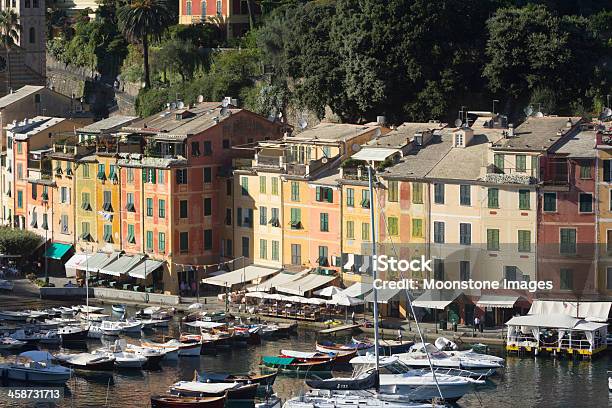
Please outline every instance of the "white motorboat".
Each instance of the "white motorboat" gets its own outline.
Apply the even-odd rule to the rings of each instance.
[[[88,330],[87,338],[92,339],[101,339],[104,334],[101,328],[102,323],[96,322],[91,322],[89,328],[89,332]]]
[[[58,311],[59,311],[61,316],[67,317],[71,317],[75,316],[78,311],[72,308],[68,307],[61,306],[56,308],[54,308]]]
[[[101,313],[85,313],[81,312],[78,317],[83,321],[95,322],[99,322],[107,320],[110,318],[110,315]]]
[[[466,370],[476,374],[478,376],[482,375],[487,376],[493,375],[499,369],[504,366],[500,363],[463,354],[452,356],[447,355],[447,353],[439,350],[433,345],[429,343],[417,343],[410,347],[408,353],[395,354],[403,363],[412,368],[429,368],[430,364],[436,368],[451,368],[461,370]]]
[[[104,354],[80,353],[76,354],[56,354],[55,358],[64,365],[78,369],[101,371],[113,370],[115,366],[115,357],[109,354],[110,353]]]
[[[94,350],[92,354],[97,355],[105,355],[112,356],[115,360],[115,366],[118,368],[133,368],[140,369],[147,361],[147,357],[137,354],[133,352],[129,352],[124,349],[125,343],[120,340],[116,340],[114,344],[108,347],[105,347]]]
[[[88,337],[89,325],[82,326],[78,325],[67,325],[59,328],[58,331],[63,343],[78,342],[85,341]]]
[[[14,289],[14,283],[11,281],[3,279],[0,279],[0,290],[11,291]]]
[[[33,319],[44,319],[48,317],[49,317],[49,313],[45,311],[35,310],[31,310],[27,311],[24,311],[24,312],[29,314],[29,317]]]
[[[24,358],[31,361],[24,363],[18,362],[1,365],[0,370],[7,379],[14,380],[25,381],[29,383],[43,383],[64,384],[72,377],[72,369],[58,365],[52,364],[53,356],[45,351],[27,351],[19,355],[20,358]]]
[[[125,351],[132,353],[145,357],[147,359],[147,363],[152,364],[156,364],[166,357],[166,353],[164,350],[145,347],[140,346],[132,344],[129,344],[122,346]]]
[[[145,342],[141,342],[142,346],[153,348],[160,348],[165,349],[178,350],[178,357],[191,357],[200,356],[201,352],[202,346],[200,342],[188,343],[183,343],[175,339],[173,339],[163,343]]]
[[[122,321],[118,322],[122,333],[129,333],[133,334],[136,333],[140,333],[142,329],[142,322],[138,320],[129,320],[127,321]]]
[[[384,396],[373,392],[365,391],[341,391],[319,390],[312,390],[304,395],[287,400],[282,408],[386,408],[443,408],[443,405],[428,403],[421,403],[393,396]]]
[[[32,344],[37,344],[56,345],[61,343],[61,338],[56,330],[51,330],[44,332],[25,330],[21,329],[14,332],[10,337],[17,340]]]
[[[0,350],[11,350],[18,349],[28,344],[24,341],[17,340],[10,337],[0,337]]]
[[[25,312],[17,311],[0,311],[0,320],[15,321],[19,321],[23,322],[27,320],[30,316],[29,313]]]
[[[84,313],[98,313],[104,311],[104,308],[102,307],[91,306],[85,305],[76,305],[72,307],[73,311]]]
[[[99,329],[104,335],[111,336],[117,336],[121,333],[122,329],[118,322],[106,320],[102,321],[99,325]]]

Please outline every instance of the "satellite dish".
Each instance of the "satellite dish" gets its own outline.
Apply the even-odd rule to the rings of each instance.
[[[174,110],[175,108],[176,110],[176,104],[177,103],[174,102],[170,103],[170,109]]]
[[[322,164],[326,164],[328,161],[327,157],[323,157],[321,160]]]
[[[177,105],[178,108],[181,109],[185,107],[183,106],[185,106],[183,101],[179,101]]]
[[[301,130],[304,130],[308,125],[307,121],[303,118],[301,118],[300,120],[299,118],[298,124]]]
[[[222,107],[226,108],[230,103],[230,99],[227,97],[225,97],[222,101]]]
[[[197,100],[198,103],[202,103],[204,100],[204,99],[203,95],[198,95]]]
[[[455,127],[461,127],[462,123],[463,124],[462,120],[458,118],[459,119],[456,119],[454,123]]]
[[[361,150],[361,146],[359,144],[355,143],[351,146],[351,149],[355,152],[357,152]]]
[[[525,115],[527,116],[531,116],[533,113],[533,107],[531,106],[527,106],[524,110]]]
[[[542,112],[538,111],[539,112],[536,112],[534,116],[539,118],[544,117],[544,114]]]

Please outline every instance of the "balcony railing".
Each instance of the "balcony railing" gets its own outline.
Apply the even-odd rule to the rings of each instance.
[[[515,168],[501,168],[493,164],[491,164],[486,167],[485,181],[498,184],[533,184],[537,183],[537,169],[525,169],[525,171],[519,170]]]

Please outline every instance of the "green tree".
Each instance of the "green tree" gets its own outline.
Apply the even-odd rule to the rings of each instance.
[[[17,229],[13,229],[8,227],[0,227],[0,253],[14,255],[19,255],[23,256],[30,255],[39,247],[42,242],[42,238],[36,234],[30,231]]]
[[[0,11],[0,37],[6,52],[7,58],[7,93],[12,84],[11,70],[10,52],[13,46],[15,46],[19,39],[21,29],[21,25],[19,23],[19,15],[12,9],[5,9]]]
[[[149,56],[149,40],[160,40],[164,31],[171,22],[171,17],[167,8],[167,3],[161,0],[134,0],[121,8],[118,14],[120,29],[129,41],[137,42],[141,42],[143,47],[144,76],[145,88],[150,88],[151,83],[150,79]]]

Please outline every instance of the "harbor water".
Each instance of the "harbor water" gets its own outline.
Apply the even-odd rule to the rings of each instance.
[[[183,357],[173,362],[162,362],[160,369],[116,372],[112,373],[78,372],[64,390],[64,398],[55,406],[64,407],[150,407],[150,395],[165,393],[170,385],[177,381],[192,379],[195,371],[242,373],[259,372],[259,363],[262,356],[277,354],[280,349],[313,350],[318,333],[310,330],[299,330],[296,336],[274,340],[263,340],[261,345],[224,350],[215,355],[203,355],[199,357]],[[549,357],[507,356],[505,370],[460,400],[455,406],[468,408],[485,407],[605,407],[611,404],[607,386],[607,371],[610,364],[610,354],[603,354],[592,361],[584,360],[556,359]],[[303,374],[299,377],[279,374],[273,388],[275,393],[283,400],[301,394],[305,389]],[[165,331],[143,333],[143,338],[161,340],[161,336],[178,337],[178,326],[175,320]],[[13,407],[36,406],[10,399],[3,392],[0,396],[0,407]],[[90,350],[101,346],[100,340],[92,340],[87,343]],[[491,349],[494,354],[501,354],[501,349]],[[345,340],[337,336],[336,341]],[[349,375],[348,371],[339,375]],[[128,340],[138,342],[137,338]]]

